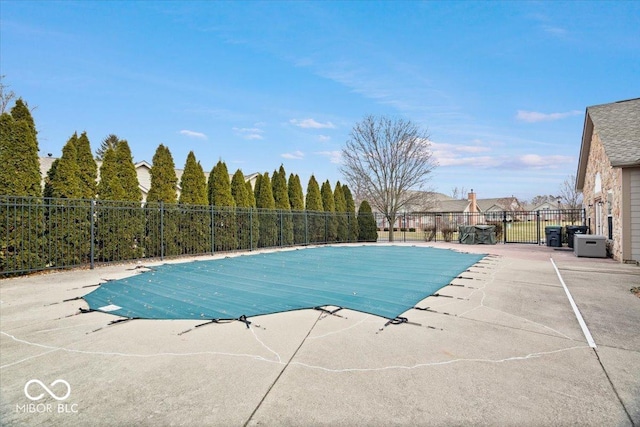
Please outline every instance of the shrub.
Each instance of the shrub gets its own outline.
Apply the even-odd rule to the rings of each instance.
[[[450,226],[446,226],[442,228],[442,230],[443,238],[445,242],[449,242],[453,239],[453,234],[458,230],[455,228]]]
[[[435,225],[431,225],[424,228],[425,236],[425,240],[428,241],[432,241],[435,239],[437,230]]]

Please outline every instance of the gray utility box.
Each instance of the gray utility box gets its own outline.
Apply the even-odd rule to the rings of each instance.
[[[606,241],[605,236],[581,234],[574,234],[574,252],[577,257],[583,257],[606,258]]]

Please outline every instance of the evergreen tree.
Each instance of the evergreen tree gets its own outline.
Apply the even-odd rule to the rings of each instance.
[[[308,243],[317,243],[326,241],[326,227],[323,203],[320,188],[313,174],[311,175],[307,187],[307,192],[305,202],[305,208],[307,213]]]
[[[32,130],[27,120],[17,120],[9,114],[5,113],[0,116],[0,195],[27,197],[40,197],[42,193],[37,143]]]
[[[198,161],[197,163],[194,151],[189,151],[180,183],[181,191],[179,203],[187,205],[208,205],[207,186],[206,178],[202,167]]]
[[[345,198],[349,232],[348,237],[348,242],[354,242],[358,241],[359,230],[355,208],[355,202],[349,187],[345,184],[343,187],[343,193]]]
[[[100,261],[115,261],[133,259],[137,258],[144,254],[142,242],[145,231],[145,222],[140,203],[142,198],[135,169],[128,144],[126,140],[120,140],[115,149],[109,149],[105,152],[100,171],[100,182],[98,186],[98,193],[100,201],[97,206],[97,245]]]
[[[206,178],[202,166],[197,162],[193,151],[189,151],[180,183],[181,191],[179,202],[184,213],[182,222],[180,235],[182,236],[181,251],[182,254],[201,254],[211,251],[211,210],[207,207],[208,202]]]
[[[36,154],[38,150],[37,132],[33,118],[27,104],[21,99],[23,98],[18,98],[16,101],[14,106],[11,110],[11,115],[15,121],[25,121],[32,135],[36,145]]]
[[[349,238],[349,234],[347,213],[346,200],[344,195],[343,190],[342,184],[338,181],[333,192],[334,199],[334,203],[336,215],[337,231],[337,242],[347,242]]]
[[[147,195],[147,203],[162,202],[169,204],[175,204],[177,200],[176,192],[177,188],[177,179],[175,171],[175,164],[169,149],[160,143],[152,159],[152,166],[150,170],[151,183],[149,191]]]
[[[59,162],[59,159],[57,159],[52,162],[50,169],[49,169],[45,178],[45,182],[43,196],[46,198],[50,198],[54,197],[54,189],[52,185],[55,178],[55,176]]]
[[[235,217],[235,202],[232,196],[228,170],[226,164],[220,160],[213,169],[209,177],[209,204],[214,206],[214,232],[215,250],[233,250],[237,248]]]
[[[249,180],[246,183],[247,190],[247,194],[250,204],[250,206],[255,207],[256,207],[256,201],[254,191]],[[262,178],[259,174],[257,178]],[[256,181],[256,187],[257,185],[257,179]]]
[[[115,149],[120,139],[114,134],[110,134],[101,142],[101,146],[96,150],[96,160],[100,161],[104,160],[104,155],[109,148],[116,150]]]
[[[277,217],[275,209],[275,201],[273,195],[271,181],[268,172],[265,172],[255,185],[259,192],[256,195],[256,205],[258,209],[259,219],[259,247],[271,247],[276,246],[278,239]]]
[[[26,119],[22,119],[20,110],[14,107],[11,115],[7,113],[0,114],[0,196],[8,196],[7,201],[16,200],[12,197],[40,197],[42,194],[37,142],[35,136],[35,126]],[[45,260],[41,258],[42,250],[43,221],[42,206],[40,200],[31,200],[27,208],[18,209],[7,207],[0,207],[0,271],[40,268]]]
[[[333,242],[337,240],[337,230],[338,226],[335,213],[335,206],[333,193],[330,182],[328,180],[323,183],[321,190],[321,195],[323,203],[323,208],[325,212],[325,216],[327,237],[327,242]]]
[[[377,241],[377,228],[376,221],[373,214],[370,205],[365,199],[360,205],[358,212],[359,236],[358,240],[366,242],[373,242]]]
[[[81,200],[81,175],[77,160],[77,151],[78,137],[74,132],[63,148],[62,155],[56,162],[56,166],[48,176],[47,191],[54,199],[49,202],[45,213],[47,226],[46,231],[47,243],[56,250],[51,252],[49,264],[58,267],[71,266],[88,262],[90,258],[91,240],[90,228],[92,219],[90,206],[91,201],[86,199]]]
[[[115,152],[117,164],[117,174],[124,191],[124,201],[139,202],[142,200],[142,194],[139,185],[136,170],[128,143],[126,140],[120,140],[115,148]]]
[[[147,197],[146,210],[147,216],[146,220],[147,226],[147,255],[152,256],[174,256],[180,254],[181,244],[178,240],[179,238],[178,227],[180,212],[175,204],[177,199],[177,179],[175,171],[175,164],[169,148],[160,143],[152,159],[152,166],[150,170],[150,187]],[[149,239],[149,236],[156,236],[159,234],[159,238]],[[156,232],[159,224],[161,228],[161,233]]]
[[[79,170],[79,197],[82,199],[93,199],[96,197],[97,187],[97,165],[92,155],[90,144],[87,134],[83,132],[75,143],[77,155],[76,159]]]
[[[233,176],[231,183],[231,191],[237,207],[236,213],[236,217],[238,244],[238,249],[244,250],[251,249],[257,245],[257,241],[259,224],[257,214],[252,205],[252,201],[250,195],[252,192],[247,187],[245,180],[244,175],[239,168]],[[251,239],[256,238],[255,242]]]
[[[306,214],[304,211],[304,197],[299,175],[290,174],[288,182],[288,191],[293,217],[293,222],[294,244],[308,244],[306,236]]]
[[[293,225],[290,202],[289,200],[286,175],[283,165],[281,165],[278,171],[274,171],[272,183],[272,188],[276,210],[278,211],[278,229],[280,237],[279,241],[281,246],[289,246],[293,244]]]
[[[55,170],[55,174],[51,176],[50,184],[52,197],[57,198],[63,198],[76,199],[80,198],[80,169],[77,162],[77,151],[76,147],[77,139],[77,134],[74,133],[67,142],[63,148],[61,157],[57,162],[57,166]]]
[[[256,201],[254,191],[250,181],[246,181],[247,194],[248,198],[249,206],[251,206],[251,249],[257,248],[259,243],[259,234],[260,230],[259,223],[259,215],[258,210],[256,206]],[[259,174],[257,178],[262,178]]]

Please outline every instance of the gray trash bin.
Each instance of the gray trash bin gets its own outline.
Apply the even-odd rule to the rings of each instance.
[[[562,247],[562,226],[545,226],[545,233],[546,245],[550,247]]]

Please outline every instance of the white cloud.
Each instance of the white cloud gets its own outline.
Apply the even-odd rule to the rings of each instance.
[[[207,137],[204,133],[192,131],[190,130],[180,130],[179,133],[186,136],[194,138],[202,139],[206,140],[208,138]]]
[[[243,128],[233,127],[232,130],[245,139],[252,140],[261,140],[264,139],[262,135],[265,131],[257,127],[249,128]]]
[[[330,162],[336,164],[340,164],[341,162],[341,151],[319,151],[321,152],[316,152],[313,154],[325,156],[329,158]]]
[[[323,135],[319,135],[318,137],[318,141],[323,142],[325,142],[331,140],[331,137],[329,136]]]
[[[296,152],[280,154],[282,155],[280,156],[286,159],[299,160],[304,158],[304,153],[300,151],[294,151]]]
[[[310,119],[299,120],[295,119],[291,119],[289,122],[294,125],[302,128],[321,129],[326,128],[330,129],[334,129],[336,126],[331,122],[322,123],[318,122],[313,119],[309,118]]]
[[[546,121],[553,121],[562,119],[573,116],[583,114],[577,110],[573,110],[568,112],[556,113],[543,113],[531,111],[518,110],[516,117],[517,120],[526,122],[530,123],[534,123]]]
[[[495,156],[487,154],[492,151],[490,147],[471,145],[459,145],[444,143],[432,143],[432,153],[439,166],[446,167],[464,167],[484,169],[532,170],[557,169],[570,164],[574,164],[576,160],[569,156],[554,155],[544,156],[537,154],[524,154]],[[484,155],[473,155],[479,153],[487,153]]]

